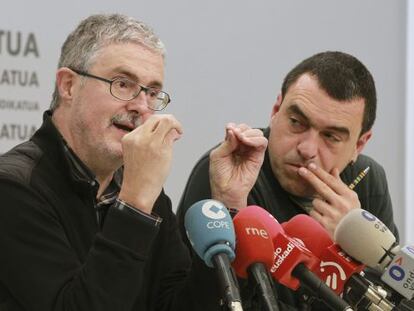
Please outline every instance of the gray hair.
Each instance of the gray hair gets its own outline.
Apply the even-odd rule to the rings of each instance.
[[[93,15],[83,20],[73,32],[69,34],[61,49],[61,54],[57,68],[68,67],[83,71],[87,71],[102,48],[110,44],[117,43],[134,43],[139,44],[165,57],[165,46],[151,28],[144,23],[127,16],[118,14],[107,15],[99,14]],[[60,98],[56,84],[55,86],[50,107],[52,111],[58,107]]]

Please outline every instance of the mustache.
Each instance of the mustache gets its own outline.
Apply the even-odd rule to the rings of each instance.
[[[116,123],[121,124],[132,124],[135,129],[143,123],[141,118],[139,114],[134,113],[130,113],[128,114],[119,114],[115,115],[111,118],[111,122],[112,124]]]

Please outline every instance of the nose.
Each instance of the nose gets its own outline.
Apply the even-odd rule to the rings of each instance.
[[[128,100],[127,109],[130,111],[135,111],[139,114],[142,115],[147,113],[151,113],[152,111],[153,110],[149,109],[147,100],[148,100],[145,90],[141,90],[137,97],[129,101]]]
[[[307,161],[315,159],[318,153],[318,142],[319,144],[318,137],[318,133],[315,131],[309,130],[302,134],[299,141],[297,145],[297,149],[298,153],[302,158],[305,161]]]

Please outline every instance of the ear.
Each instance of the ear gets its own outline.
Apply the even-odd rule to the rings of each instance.
[[[353,155],[352,160],[353,161],[355,162],[358,156],[362,151],[369,139],[371,138],[372,134],[372,130],[370,130],[366,132],[359,137],[357,142],[356,144],[356,148]]]
[[[73,71],[66,67],[61,67],[63,68],[59,68],[56,74],[56,83],[59,93],[59,95],[62,101],[65,102],[71,101],[73,98],[73,90],[77,77],[77,76]]]
[[[275,114],[279,111],[280,107],[280,106],[282,103],[282,97],[280,93],[277,97],[276,103],[273,105],[272,109],[271,118],[273,118]]]

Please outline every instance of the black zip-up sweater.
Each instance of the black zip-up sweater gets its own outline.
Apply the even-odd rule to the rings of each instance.
[[[98,311],[195,310],[191,307],[191,296],[185,284],[190,264],[188,250],[181,240],[177,227],[175,216],[172,212],[170,199],[162,192],[156,202],[153,210],[163,221],[157,226],[146,217],[110,206],[101,230],[98,225],[94,208],[97,186],[85,180],[75,178],[63,150],[63,140],[51,120],[50,113],[45,113],[43,125],[28,142],[23,143],[0,157],[0,310],[32,310],[47,311],[51,310]]]

